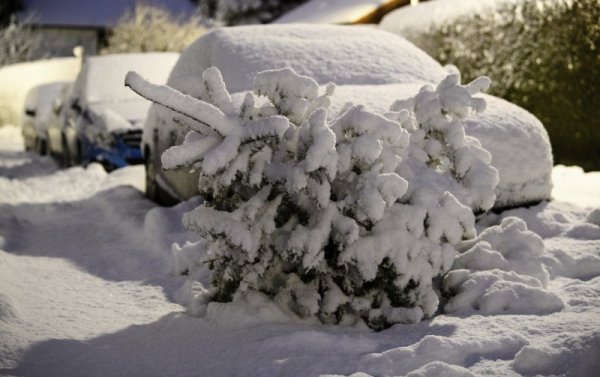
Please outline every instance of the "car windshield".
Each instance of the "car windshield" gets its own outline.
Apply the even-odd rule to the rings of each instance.
[[[140,122],[144,120],[151,104],[149,101],[143,100],[139,99],[130,99],[119,102],[98,102],[89,105],[89,109],[94,112],[100,114],[106,111],[110,111],[117,114],[124,119],[132,123]]]
[[[124,78],[128,71],[135,71],[153,82],[160,83],[165,83],[169,73],[178,57],[177,53],[150,53],[146,54],[122,54],[92,57],[87,60],[77,84],[77,92],[82,104],[103,104],[125,102],[140,102],[140,97],[124,85]]]

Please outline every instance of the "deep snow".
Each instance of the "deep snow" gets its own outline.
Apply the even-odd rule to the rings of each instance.
[[[182,214],[199,204],[195,200],[172,208],[159,208],[145,199],[139,190],[143,182],[143,168],[134,166],[107,174],[97,165],[60,171],[52,161],[22,152],[19,129],[0,127],[0,375],[89,376],[162,376],[166,375],[255,376],[311,376],[328,374],[440,376],[595,375],[600,365],[600,212],[600,173],[584,173],[576,167],[554,167],[555,201],[481,218],[478,226],[498,224],[509,215],[521,218],[543,239],[545,250],[540,257],[549,274],[547,289],[561,299],[565,308],[547,315],[500,314],[487,316],[470,313],[442,315],[415,325],[398,325],[378,333],[360,328],[316,325],[289,318],[259,295],[248,297],[246,303],[210,305],[204,317],[190,317],[178,303],[197,286],[183,286],[185,279],[175,275],[170,243],[196,239],[179,224]]]

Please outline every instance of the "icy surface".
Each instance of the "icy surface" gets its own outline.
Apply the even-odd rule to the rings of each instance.
[[[44,159],[20,151],[20,130],[0,127],[0,174],[11,182],[0,190],[0,317],[0,375],[89,376],[176,376],[249,376],[279,375],[292,376],[341,375],[368,376],[395,375],[428,376],[504,376],[531,375],[596,376],[599,366],[600,334],[600,226],[593,222],[599,186],[594,184],[597,174],[578,171],[563,182],[562,166],[554,169],[555,185],[564,189],[555,201],[527,209],[521,208],[502,215],[523,218],[528,228],[541,236],[547,253],[541,257],[551,277],[546,288],[564,301],[564,309],[549,314],[442,315],[416,325],[398,325],[379,333],[349,326],[326,326],[303,323],[287,315],[259,296],[249,297],[244,303],[211,305],[203,318],[191,317],[176,303],[208,286],[187,286],[166,267],[173,263],[171,243],[183,244],[193,236],[179,224],[182,214],[199,205],[198,200],[170,208],[160,208],[145,200],[140,192],[123,185],[99,192],[91,182],[119,178],[143,183],[143,177],[131,170],[116,171],[108,175],[87,176],[83,170],[71,169],[64,172],[78,178],[80,191],[65,202],[52,179],[57,169]],[[39,189],[28,198],[14,193],[23,189],[23,179],[38,177]],[[481,221],[478,226],[501,224],[501,218],[492,216]],[[187,254],[203,250],[189,244]],[[46,189],[44,202],[34,197]],[[578,187],[589,188],[584,197]],[[589,203],[588,207],[577,206],[576,202]],[[18,197],[18,202],[7,202]]]

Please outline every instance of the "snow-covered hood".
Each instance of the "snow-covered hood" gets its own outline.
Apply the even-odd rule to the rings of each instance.
[[[99,103],[90,105],[87,110],[89,113],[95,127],[97,127],[107,132],[116,132],[142,128],[150,105],[149,101],[143,100],[127,100],[127,101],[104,103]]]

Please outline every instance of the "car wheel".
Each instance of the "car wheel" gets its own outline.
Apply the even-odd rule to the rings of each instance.
[[[146,197],[152,201],[157,202],[159,198],[158,197],[158,185],[156,181],[156,167],[150,155],[146,154],[145,162],[146,182]]]
[[[63,134],[61,140],[62,146],[61,165],[64,167],[68,167],[72,166],[72,164],[71,153],[65,136]]]
[[[39,137],[36,137],[34,144],[34,151],[38,154],[42,156],[46,155],[47,153],[47,141]]]
[[[35,141],[33,141],[29,138],[23,134],[24,148],[26,152],[30,152],[34,151],[34,150],[35,144],[34,146]]]
[[[83,148],[82,144],[80,140],[76,141],[75,149],[74,153],[71,154],[71,160],[73,165],[75,165],[82,164],[83,160]]]

